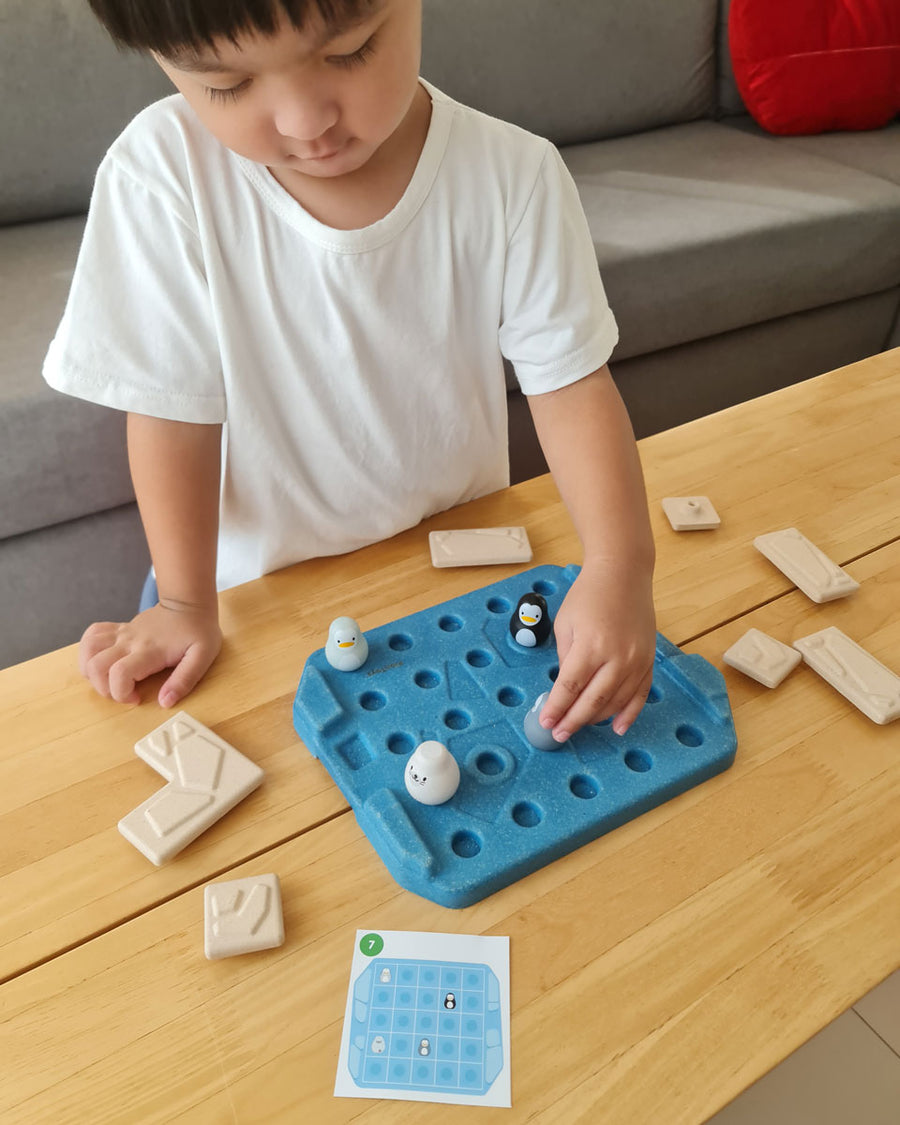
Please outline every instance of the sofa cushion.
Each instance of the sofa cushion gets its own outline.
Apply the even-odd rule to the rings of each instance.
[[[894,123],[877,130],[825,133],[806,136],[794,136],[782,138],[779,142],[790,146],[799,152],[825,158],[900,185],[900,123]],[[728,119],[728,126],[759,137],[765,137],[769,135],[747,115]]]
[[[3,174],[0,178],[0,224],[86,211],[96,166],[110,143],[137,112],[152,101],[171,92],[171,85],[156,65],[146,58],[118,51],[83,0],[2,0],[0,7],[0,150],[3,154]]]
[[[708,116],[715,107],[715,43],[717,0],[680,0],[676,3],[645,0],[603,3],[593,0],[463,0],[423,0],[423,75],[452,97],[565,145]]]
[[[91,621],[128,620],[137,612],[142,585],[150,562],[136,505],[131,505],[40,530],[5,541],[0,552],[0,606],[7,607],[0,636],[0,668],[77,641]]]
[[[900,186],[822,157],[801,152],[786,139],[752,135],[718,122],[697,122],[596,144],[564,148],[561,153],[574,176],[591,226],[603,278],[620,330],[619,359],[823,305],[892,288],[900,275]]]
[[[787,5],[781,0],[732,0],[729,19],[730,47],[736,81],[747,108],[761,126],[776,134],[799,134],[845,129],[869,129],[884,126],[900,111],[900,7],[895,0],[797,0]]]
[[[133,498],[125,453],[123,415],[56,393],[45,385],[40,374],[44,356],[63,310],[84,222],[78,218],[0,228],[0,321],[4,326],[4,344],[0,356],[0,539],[124,504]]]

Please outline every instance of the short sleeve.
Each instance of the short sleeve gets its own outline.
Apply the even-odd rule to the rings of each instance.
[[[44,363],[43,376],[50,386],[65,393],[117,409],[174,420],[201,423],[223,423],[226,409],[219,353],[200,240],[188,203],[160,190],[151,190],[108,155],[98,172],[85,231],[65,311]]]
[[[524,394],[540,394],[563,387],[584,377],[606,364],[618,339],[618,330],[601,282],[592,238],[574,183],[557,150],[549,143],[522,218],[515,226],[508,245],[499,339],[501,351],[513,366]]]

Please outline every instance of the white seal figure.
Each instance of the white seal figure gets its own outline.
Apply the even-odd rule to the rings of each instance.
[[[456,792],[460,781],[460,772],[458,764],[447,748],[439,742],[431,740],[421,743],[413,752],[404,771],[404,779],[407,791],[418,802],[428,805],[436,805],[444,803],[452,798]]]
[[[333,668],[343,671],[353,671],[361,667],[368,658],[368,642],[355,620],[344,615],[331,622],[324,652],[326,659]]]
[[[371,1044],[371,1051],[375,1054],[383,1054],[386,1048],[386,1042],[383,1036],[379,1035],[376,1035]]]

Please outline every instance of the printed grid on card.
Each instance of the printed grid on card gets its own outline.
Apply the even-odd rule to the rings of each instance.
[[[353,991],[353,1017],[350,1037],[349,1072],[360,1086],[483,1095],[503,1068],[499,983],[488,965],[390,959],[375,960],[358,979]]]

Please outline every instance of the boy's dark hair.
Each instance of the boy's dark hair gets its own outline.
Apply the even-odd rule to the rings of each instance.
[[[96,15],[118,45],[134,49],[154,51],[164,57],[211,47],[217,37],[234,41],[243,33],[258,32],[264,35],[274,33],[280,19],[285,18],[297,29],[302,29],[311,14],[318,14],[330,30],[338,30],[343,23],[363,17],[374,5],[374,0],[87,0]]]

